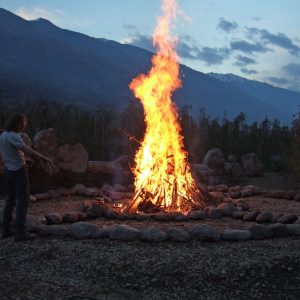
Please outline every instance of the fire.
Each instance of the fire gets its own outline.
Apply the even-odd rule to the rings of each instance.
[[[187,153],[184,149],[181,128],[179,123],[177,110],[172,100],[172,95],[175,90],[181,87],[181,81],[179,77],[179,69],[178,56],[175,49],[176,45],[176,39],[171,36],[170,32],[172,20],[176,18],[177,11],[176,0],[163,0],[162,9],[164,15],[158,18],[158,23],[153,36],[153,42],[158,52],[152,58],[152,67],[148,74],[142,74],[135,78],[131,81],[130,88],[134,94],[141,102],[144,108],[146,128],[144,139],[135,157],[135,161],[136,165],[133,171],[135,176],[135,195],[133,199],[124,210],[127,212],[135,212],[151,202],[150,206],[159,207],[166,211],[188,211],[194,206],[201,203],[200,192],[191,174],[187,158]]]

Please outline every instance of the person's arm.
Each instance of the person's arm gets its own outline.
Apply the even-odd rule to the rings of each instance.
[[[21,150],[29,156],[36,158],[48,163],[52,164],[52,160],[48,158],[40,153],[34,150],[26,145],[24,145],[19,149]]]

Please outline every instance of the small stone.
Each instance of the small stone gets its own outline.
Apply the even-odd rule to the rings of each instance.
[[[65,213],[63,216],[63,222],[66,223],[73,223],[78,222],[79,218],[79,216],[77,212],[67,212],[69,213]]]
[[[221,192],[226,193],[228,190],[228,186],[224,184],[220,184],[220,185],[215,186],[215,190],[218,192]]]
[[[32,232],[36,231],[37,226],[41,225],[39,221],[29,217],[27,217],[26,222],[26,228],[28,232]]]
[[[60,198],[60,194],[56,191],[58,190],[49,190],[48,193],[49,194],[51,199],[56,199]]]
[[[124,186],[119,184],[115,184],[113,187],[113,190],[117,192],[127,192],[128,190],[128,188]]]
[[[265,225],[261,224],[254,224],[256,225],[252,225],[246,230],[250,231],[251,235],[251,238],[255,240],[267,239],[272,237],[273,236],[273,232],[271,228]]]
[[[113,200],[113,201],[117,201],[122,199],[125,198],[126,198],[126,193],[122,192],[110,191],[107,196]]]
[[[117,219],[119,214],[118,213],[118,212],[112,209],[108,209],[105,214],[106,217],[110,219]]]
[[[37,202],[37,198],[33,195],[30,195],[30,203],[36,203]]]
[[[238,186],[233,186],[229,188],[229,192],[240,192],[242,190],[241,186],[240,186],[236,185]]]
[[[171,213],[174,219],[174,221],[179,222],[187,221],[188,220],[188,216],[187,216],[184,214],[180,212],[174,212],[172,213]]]
[[[100,190],[99,192],[98,188],[94,187],[88,187],[90,188],[85,188],[84,190],[79,193],[82,195],[88,197],[98,197],[96,196],[100,195]]]
[[[242,188],[241,195],[242,198],[250,197],[254,194],[253,193],[251,189],[248,189],[244,188],[243,190]]]
[[[243,211],[248,211],[249,209],[250,208],[248,203],[240,202],[237,203],[237,208],[239,208]]]
[[[245,214],[247,214],[247,212],[245,211],[234,211],[231,216],[232,218],[237,219],[242,219]]]
[[[256,211],[250,211],[252,212],[248,212],[243,216],[243,220],[249,222],[255,221],[260,212]]]
[[[76,222],[78,223],[74,223],[69,227],[68,231],[68,235],[73,238],[76,239],[84,239],[91,238],[98,230],[97,226],[96,226],[92,224],[81,222]]]
[[[152,216],[154,220],[159,221],[164,221],[168,222],[173,220],[174,219],[172,215],[168,213],[160,212],[153,214]]]
[[[150,215],[142,212],[137,213],[135,215],[135,219],[138,221],[143,221],[148,220],[150,219]]]
[[[286,214],[285,214],[278,219],[277,222],[279,223],[286,224],[290,224],[294,223],[297,219],[297,216],[294,214],[288,213]]]
[[[65,226],[59,225],[54,225],[50,226],[46,225],[38,225],[35,231],[38,235],[45,237],[48,236],[66,236],[67,234],[67,229]]]
[[[50,195],[47,193],[39,193],[34,195],[38,201],[41,200],[45,200],[50,199]]]
[[[209,194],[219,202],[223,201],[223,200],[225,197],[224,193],[217,191],[212,191],[214,192],[209,192]]]
[[[233,200],[231,197],[227,197],[223,199],[223,203],[232,203],[232,199]]]
[[[237,199],[241,197],[241,192],[239,191],[230,191],[228,194],[228,196],[234,199]]]
[[[221,204],[217,206],[222,210],[222,214],[225,216],[231,216],[232,214],[236,209],[236,208],[233,204],[229,203],[221,203]]]
[[[144,242],[154,242],[156,243],[165,241],[168,237],[166,233],[157,227],[152,226],[142,231],[141,235],[139,237],[140,240]]]
[[[218,219],[222,217],[222,209],[218,208],[215,208],[213,207],[209,209],[207,213],[208,218],[213,219]]]
[[[72,194],[71,190],[64,187],[61,187],[57,189],[57,192],[62,196],[68,196],[72,195]]]
[[[273,218],[273,214],[270,212],[263,212],[259,214],[258,215],[256,218],[256,222],[261,223],[267,223],[271,222],[272,218]]]
[[[191,235],[194,239],[202,241],[211,241],[213,242],[220,241],[220,233],[213,227],[209,225],[205,224],[197,224],[193,226],[190,232]]]
[[[87,214],[82,212],[79,212],[78,215],[78,221],[83,221],[87,219]]]
[[[197,210],[192,212],[188,215],[188,219],[193,220],[202,220],[206,218],[206,217],[205,213],[201,210]]]
[[[58,213],[48,213],[44,215],[46,222],[46,224],[50,225],[54,224],[57,225],[61,224],[63,220],[62,216]]]
[[[100,228],[93,234],[92,238],[95,239],[101,239],[108,238],[110,233],[110,231],[113,226],[106,226],[102,228]]]
[[[279,223],[274,223],[276,224],[272,224],[268,227],[272,229],[273,235],[274,237],[278,237],[278,238],[282,237],[286,237],[290,235],[289,231],[288,233],[287,225]]]
[[[294,236],[300,236],[300,224],[287,224],[286,226],[289,233]]]
[[[114,226],[110,231],[109,236],[110,239],[115,240],[130,241],[134,240],[138,238],[141,232],[141,231],[137,229],[127,225],[116,225],[118,226]]]
[[[274,213],[272,219],[271,218],[271,223],[277,223],[277,221],[282,215],[283,217],[283,213],[279,212],[275,212],[277,213]]]
[[[105,205],[93,203],[91,208],[90,211],[91,212],[97,217],[104,217],[106,214],[108,210],[108,207]]]
[[[167,232],[168,237],[170,241],[181,242],[186,242],[190,240],[191,238],[190,234],[187,232],[181,229],[173,227],[169,227],[171,228],[168,228],[166,232]]]
[[[75,185],[70,189],[72,193],[73,194],[77,194],[75,195],[82,194],[85,189],[86,189],[85,185],[81,184],[77,184]]]
[[[229,229],[225,229],[221,236],[222,240],[229,241],[236,241],[245,240],[249,240],[251,236],[251,233],[247,230]]]

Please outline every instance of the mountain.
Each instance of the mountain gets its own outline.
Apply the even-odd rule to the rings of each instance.
[[[300,93],[293,91],[281,88],[275,87],[269,84],[253,80],[251,80],[232,74],[228,74],[208,73],[209,76],[216,78],[223,81],[223,82],[231,84],[240,89],[248,93],[252,96],[272,106],[278,110],[286,113],[290,118],[299,111],[300,101]]]
[[[121,107],[127,104],[127,99],[133,97],[128,88],[130,81],[140,73],[148,71],[151,65],[151,59],[152,53],[136,47],[104,39],[98,39],[79,33],[59,28],[45,19],[39,19],[32,21],[27,21],[6,10],[0,8],[0,88],[2,97],[6,98],[21,99],[29,96],[35,99],[41,98],[77,104],[91,110],[100,104],[109,103],[117,107]],[[260,120],[267,115],[272,118],[277,118],[285,122],[289,122],[291,117],[288,111],[277,109],[273,104],[258,98],[241,88],[234,85],[181,65],[181,75],[183,83],[183,87],[175,93],[174,98],[178,106],[192,105],[194,114],[197,114],[202,107],[213,117],[222,117],[225,111],[228,118],[234,117],[242,111],[246,113],[249,121]]]

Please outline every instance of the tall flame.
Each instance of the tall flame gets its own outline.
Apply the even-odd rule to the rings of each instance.
[[[183,138],[181,134],[181,129],[176,108],[171,99],[173,92],[181,86],[181,81],[179,77],[179,69],[178,56],[175,49],[176,45],[176,39],[171,36],[170,32],[172,20],[176,18],[177,10],[176,0],[163,0],[162,9],[164,15],[158,18],[158,23],[153,36],[153,42],[158,51],[152,58],[152,67],[148,74],[142,74],[137,77],[131,82],[130,87],[134,94],[141,102],[144,108],[145,115],[146,131],[142,144],[135,157],[136,166],[134,170],[135,180],[135,196],[125,211],[136,212],[140,204],[150,201],[155,205],[163,208],[168,211],[184,211],[189,209],[195,201],[196,194],[200,193],[191,175],[189,166],[187,160],[187,154],[183,148]]]

